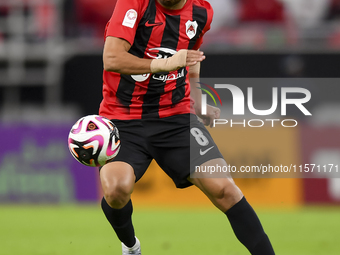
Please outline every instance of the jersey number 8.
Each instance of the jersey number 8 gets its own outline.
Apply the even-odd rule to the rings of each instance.
[[[196,127],[192,128],[191,129],[190,131],[191,133],[194,137],[199,145],[202,146],[207,146],[209,144],[209,140],[207,138],[199,128],[194,128]]]

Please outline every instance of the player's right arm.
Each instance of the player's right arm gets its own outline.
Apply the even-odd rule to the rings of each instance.
[[[151,71],[150,67],[152,59],[144,59],[137,57],[133,55],[128,52],[131,47],[130,43],[123,39],[109,36],[106,39],[104,47],[103,58],[104,68],[106,71],[113,72],[130,75],[135,75],[148,73],[152,72]]]
[[[199,62],[203,61],[205,58],[203,52],[194,50],[181,50],[171,57],[166,59],[146,59],[137,57],[133,55],[128,52],[131,47],[130,43],[123,39],[115,37],[108,36],[105,42],[103,56],[104,68],[106,71],[115,72],[128,75],[135,75],[148,73],[167,72],[177,70],[182,67],[187,66],[192,66]]]

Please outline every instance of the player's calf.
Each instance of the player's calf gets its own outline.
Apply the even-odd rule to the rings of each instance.
[[[235,235],[242,244],[249,250],[252,255],[275,255],[273,248],[269,239],[263,228],[261,223],[257,215],[253,209],[244,197],[240,201],[227,211],[225,213],[231,225]]]
[[[131,166],[124,162],[112,162],[103,166],[100,170],[100,178],[104,195],[101,205],[104,213],[118,237],[121,242],[128,247],[133,247],[136,242],[134,230],[131,217],[132,216],[133,208],[130,196],[133,190],[135,178],[134,172]],[[139,253],[131,253],[134,254],[141,254]]]
[[[225,176],[225,178],[204,178],[204,175],[200,175],[201,178],[197,178],[189,179],[192,183],[202,190],[213,203],[219,209],[226,214],[236,236],[241,243],[249,250],[252,255],[273,255],[275,254],[269,239],[265,232],[257,215],[245,198],[230,176]],[[205,165],[226,165],[225,161],[221,158],[219,159],[213,159],[203,164]]]

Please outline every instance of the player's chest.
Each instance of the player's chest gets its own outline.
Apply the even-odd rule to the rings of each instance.
[[[138,27],[136,34],[137,39],[147,41],[149,47],[168,47],[173,49],[180,48],[186,48],[190,44],[192,45],[198,38],[202,32],[204,23],[200,20],[194,18],[190,12],[179,15],[170,15],[159,12],[154,13],[156,14],[150,15],[145,15],[141,21]]]

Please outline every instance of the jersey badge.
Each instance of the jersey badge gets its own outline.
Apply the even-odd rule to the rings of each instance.
[[[196,21],[192,21],[188,20],[186,23],[186,33],[189,38],[190,39],[191,39],[196,35],[197,31],[198,25]]]
[[[136,22],[137,18],[137,11],[133,9],[131,9],[127,11],[124,18],[122,25],[128,27],[133,28]]]

